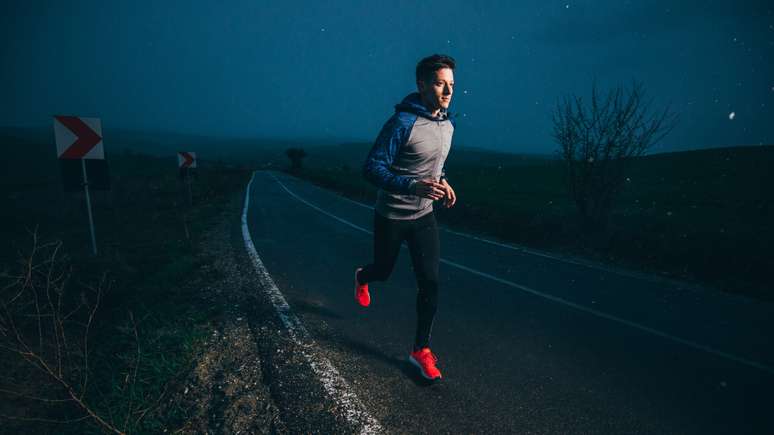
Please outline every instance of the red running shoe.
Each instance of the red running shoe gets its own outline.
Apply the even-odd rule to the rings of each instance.
[[[416,351],[412,352],[409,357],[409,361],[420,369],[420,373],[425,379],[432,380],[441,379],[441,372],[436,368],[437,357],[432,353],[428,347],[426,347]]]
[[[370,296],[367,283],[361,285],[358,281],[357,276],[358,272],[362,270],[362,268],[357,268],[355,272],[355,294],[354,294],[356,302],[363,307],[369,306],[370,302]]]

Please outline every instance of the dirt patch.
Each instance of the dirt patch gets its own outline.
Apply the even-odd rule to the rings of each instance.
[[[315,343],[294,341],[283,325],[246,251],[240,225],[242,201],[241,195],[231,202],[221,221],[204,237],[202,253],[206,258],[199,281],[203,303],[220,307],[223,313],[216,321],[214,331],[201,348],[193,368],[183,384],[178,387],[166,405],[165,414],[179,423],[170,425],[167,432],[180,433],[310,433],[331,434],[360,433],[362,428],[346,416],[347,410],[326,392],[305,355],[318,352]]]
[[[223,315],[216,321],[212,335],[203,344],[196,359],[195,366],[183,384],[179,386],[168,402],[166,413],[179,422],[168,430],[175,433],[200,433],[217,434],[258,433],[263,434],[288,432],[280,417],[280,413],[272,398],[264,376],[255,336],[249,326],[247,313],[256,300],[255,287],[250,273],[237,264],[239,246],[232,246],[232,234],[241,206],[241,194],[230,203],[222,219],[206,235],[203,241],[202,255],[207,259],[199,280],[191,285],[199,285],[203,302],[223,306]]]

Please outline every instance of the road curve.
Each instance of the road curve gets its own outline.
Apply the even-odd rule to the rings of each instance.
[[[405,360],[413,338],[415,287],[407,250],[403,249],[390,281],[371,284],[373,302],[367,310],[359,309],[352,300],[353,267],[371,260],[373,209],[277,171],[256,171],[249,193],[250,207],[246,221],[253,244],[271,278],[309,334],[368,411],[387,432],[400,433],[773,433],[774,427],[770,395],[774,388],[774,306],[736,296],[706,291],[572,261],[546,253],[537,253],[447,230],[441,230],[440,299],[433,332],[433,347],[444,375],[443,382],[429,386],[423,383]]]

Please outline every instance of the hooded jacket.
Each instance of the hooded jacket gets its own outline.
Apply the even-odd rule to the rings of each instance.
[[[396,219],[416,219],[432,211],[433,200],[412,194],[412,187],[419,179],[431,178],[436,181],[445,176],[445,162],[449,152],[456,123],[443,108],[436,118],[427,109],[422,102],[418,92],[413,92],[405,97],[400,103],[395,105],[395,112],[385,123],[375,141],[362,168],[363,177],[377,187],[376,212],[387,218]]]

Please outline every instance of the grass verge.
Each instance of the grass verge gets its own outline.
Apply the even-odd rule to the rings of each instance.
[[[43,242],[58,241],[62,243],[61,269],[67,271],[68,279],[64,287],[65,305],[91,304],[96,301],[87,290],[104,279],[104,291],[88,332],[88,380],[84,389],[79,382],[73,382],[83,402],[89,409],[119,431],[133,433],[156,433],[187,416],[162,411],[160,406],[169,393],[190,371],[197,348],[212,330],[213,321],[221,315],[221,307],[201,299],[199,289],[191,285],[218,277],[203,276],[202,266],[212,261],[201,252],[200,241],[206,230],[216,222],[229,201],[243,192],[251,170],[204,161],[192,186],[193,200],[189,205],[187,187],[178,179],[174,160],[127,152],[111,160],[112,190],[91,192],[99,255],[91,256],[83,193],[63,193],[56,176],[49,171],[37,173],[33,165],[26,177],[3,181],[1,191],[10,205],[0,217],[1,233],[6,242],[0,254],[3,276],[9,282],[25,270],[25,259],[29,258],[30,234],[35,233]],[[0,407],[0,415],[5,416],[4,431],[46,433],[98,433],[107,430],[68,398],[66,390],[32,364],[7,349],[0,353],[0,359],[8,369],[0,379],[2,391],[11,392]],[[38,333],[33,324],[20,331],[43,353],[54,344],[45,344],[46,334],[38,347]],[[62,370],[65,378],[81,381],[86,370],[80,362],[69,370]],[[68,331],[86,318],[74,314],[63,336],[69,339],[76,336]],[[11,302],[10,293],[4,292],[4,304]],[[58,402],[32,400],[41,396]]]

